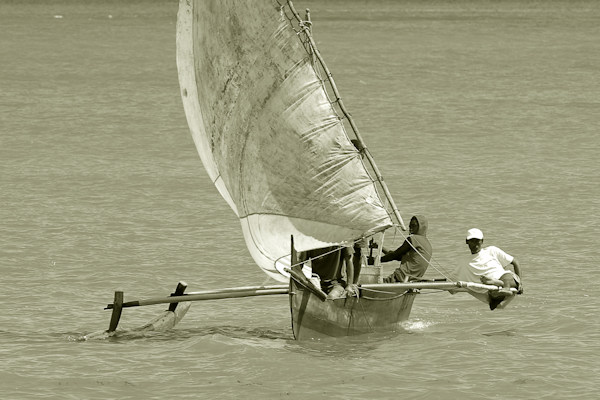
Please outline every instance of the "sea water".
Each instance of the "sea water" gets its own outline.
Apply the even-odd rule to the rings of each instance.
[[[129,299],[168,295],[182,279],[193,290],[274,283],[255,267],[245,247],[238,222],[205,175],[188,130],[179,93],[175,60],[176,1],[42,1],[0,2],[0,299],[0,398],[5,399],[327,398],[428,399],[491,399],[495,398],[594,399],[600,389],[600,325],[597,274],[599,263],[598,128],[600,124],[600,9],[596,1],[295,1],[297,9],[310,8],[316,39],[345,100],[405,219],[416,213],[428,216],[435,261],[427,276],[444,276],[467,250],[463,235],[472,226],[484,230],[486,244],[496,245],[518,258],[522,266],[525,292],[506,309],[493,311],[466,294],[424,293],[416,299],[410,320],[394,335],[297,342],[292,336],[287,296],[197,302],[173,332],[123,335],[108,340],[82,341],[81,336],[107,328],[111,312],[103,310],[118,289]],[[120,326],[125,329],[146,323],[165,306],[125,309]]]

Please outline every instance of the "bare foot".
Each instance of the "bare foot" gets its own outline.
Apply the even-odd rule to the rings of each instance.
[[[513,294],[513,292],[509,289],[511,288],[507,288],[501,287],[497,292],[498,294],[506,296],[512,296]]]

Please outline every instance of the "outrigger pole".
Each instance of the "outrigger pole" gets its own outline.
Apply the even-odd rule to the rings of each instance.
[[[143,299],[125,302],[123,302],[123,291],[116,291],[113,303],[107,305],[105,309],[112,309],[112,313],[109,327],[106,333],[110,334],[116,331],[123,309],[132,307],[145,306],[157,304],[169,304],[169,309],[165,311],[169,317],[182,319],[183,315],[179,317],[176,313],[179,303],[186,303],[194,301],[211,300],[271,295],[288,294],[289,290],[288,285],[258,286],[254,286],[227,288],[185,293],[184,292],[188,285],[184,282],[179,282],[175,292],[169,296]],[[178,322],[178,320],[173,323],[169,324],[171,326]]]
[[[121,303],[120,307],[123,308],[143,306],[158,304],[175,304],[180,302],[184,302],[221,299],[270,295],[287,294],[289,290],[288,285],[274,285],[272,286],[254,286],[231,288],[227,288],[194,292],[181,295],[174,295],[167,297],[162,297],[143,299]],[[106,309],[113,309],[113,313],[117,312],[118,305],[114,303],[107,305]]]

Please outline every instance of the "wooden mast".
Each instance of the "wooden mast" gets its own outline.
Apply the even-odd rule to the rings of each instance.
[[[299,23],[300,28],[302,29],[308,39],[311,51],[311,56],[317,58],[329,82],[335,96],[340,109],[348,121],[357,139],[361,153],[365,155],[370,164],[377,179],[392,209],[393,213],[402,229],[407,230],[403,220],[379,169],[364,142],[352,117],[348,112],[344,104],[331,73],[317,47],[311,33],[311,27],[312,23],[310,20],[306,22],[302,20],[299,14],[294,7],[292,1],[288,0],[288,4],[292,13],[293,13]],[[309,10],[307,10],[307,15],[310,15]]]

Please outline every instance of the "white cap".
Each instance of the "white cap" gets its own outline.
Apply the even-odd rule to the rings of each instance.
[[[483,239],[483,235],[482,231],[476,228],[473,228],[468,230],[466,240],[475,239]]]

